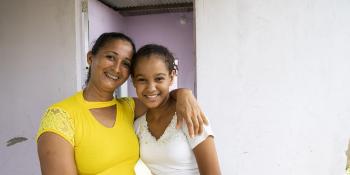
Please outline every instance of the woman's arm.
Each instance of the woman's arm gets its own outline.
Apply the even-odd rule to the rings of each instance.
[[[197,135],[202,133],[203,129],[203,124],[208,124],[208,123],[207,119],[199,106],[199,105],[191,90],[189,89],[182,88],[174,90],[170,93],[172,99],[173,97],[176,101],[177,124],[176,127],[180,129],[183,119],[185,119],[189,133],[190,137],[194,138],[194,135]]]
[[[74,151],[72,145],[67,141],[60,136],[51,132],[45,132],[39,137],[38,142],[38,151],[40,163],[41,167],[42,175],[77,175],[77,173],[74,156]]]
[[[207,138],[193,149],[193,151],[195,155],[199,170],[201,175],[221,175],[218,158],[217,155],[213,138],[212,136],[208,136]]]

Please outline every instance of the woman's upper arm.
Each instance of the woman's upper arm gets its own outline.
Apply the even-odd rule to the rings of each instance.
[[[141,116],[147,111],[147,107],[137,98],[133,98],[135,103],[135,118],[137,118]]]
[[[73,146],[66,140],[62,137],[54,133],[50,132],[42,133],[38,139],[38,152],[41,168],[42,174],[45,175],[77,175],[76,165],[75,163]]]
[[[215,147],[214,141],[212,136],[208,136],[205,140],[196,146],[193,150],[193,151],[195,155],[199,170],[201,175],[219,175],[221,174],[220,170],[219,163]]]

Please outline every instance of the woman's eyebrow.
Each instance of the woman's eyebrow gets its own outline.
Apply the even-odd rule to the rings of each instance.
[[[117,52],[113,51],[104,51],[107,53],[111,53],[117,55],[119,55]]]
[[[118,56],[119,54],[117,52],[113,51],[104,51],[107,53],[113,53],[113,54]],[[126,56],[126,61],[127,59],[130,63],[131,62],[131,58],[127,57]]]

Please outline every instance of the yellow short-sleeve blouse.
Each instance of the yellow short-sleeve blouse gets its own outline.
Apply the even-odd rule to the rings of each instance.
[[[123,98],[117,99],[107,102],[89,102],[84,100],[82,92],[79,92],[74,95],[48,108],[43,117],[37,135],[37,139],[43,132],[52,132],[58,134],[66,140],[73,146],[75,153],[75,159],[78,173],[82,175],[92,174],[105,175],[134,175],[134,167],[139,157],[139,146],[137,137],[134,132],[133,128],[134,116],[134,109],[135,105],[132,98]],[[116,105],[117,111],[115,123],[113,127],[109,128],[98,122],[88,109],[110,106]]]

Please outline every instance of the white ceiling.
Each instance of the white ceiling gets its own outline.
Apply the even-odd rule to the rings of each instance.
[[[117,11],[122,15],[126,16],[143,15],[149,14],[164,13],[186,12],[193,11],[193,0],[98,0],[101,2]]]

